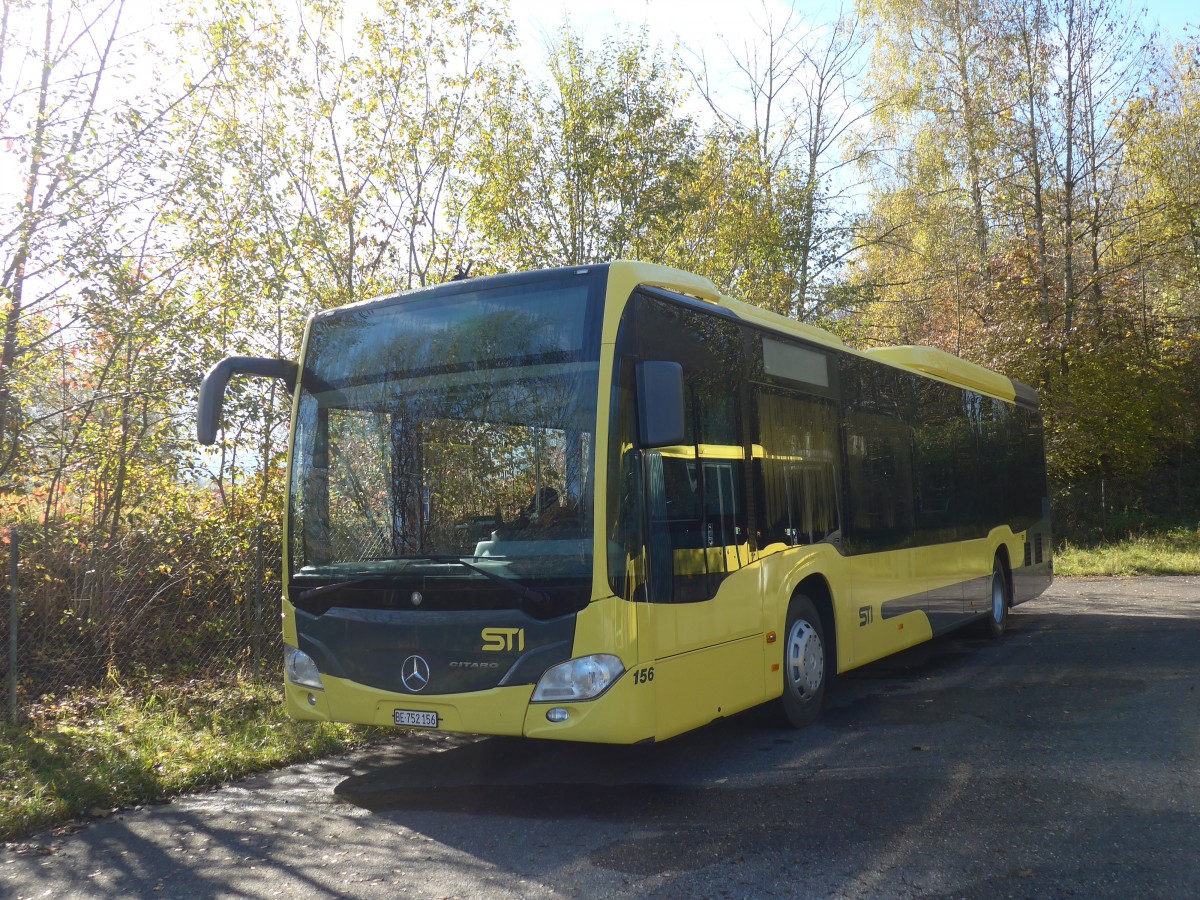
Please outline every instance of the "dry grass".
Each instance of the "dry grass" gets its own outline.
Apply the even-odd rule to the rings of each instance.
[[[1119,542],[1088,547],[1066,546],[1055,556],[1055,573],[1067,576],[1200,575],[1200,528],[1178,528],[1169,531],[1130,537]]]
[[[26,722],[0,727],[0,839],[10,840],[32,831],[90,814],[99,814],[224,783],[247,774],[343,750],[364,742],[374,733],[369,729],[294,721],[285,714],[278,684],[193,681],[175,684],[156,684],[135,694],[118,687],[46,700],[34,706]]]

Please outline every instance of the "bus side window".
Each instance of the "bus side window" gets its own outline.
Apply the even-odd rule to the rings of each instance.
[[[889,367],[848,358],[843,361],[843,391],[846,410],[845,439],[848,549],[852,552],[875,552],[911,545],[916,538],[913,434],[910,426],[916,378]],[[937,504],[936,494],[929,502]]]
[[[610,576],[613,580],[614,591],[621,597],[645,600],[646,585],[643,525],[643,460],[640,452],[631,448],[621,453],[619,473],[614,485],[616,493],[609,495],[614,498],[615,508],[610,514],[615,513],[608,543]]]
[[[781,543],[787,546],[815,543],[833,535],[838,529],[837,479],[838,429],[836,410],[830,402],[761,387],[756,395],[757,423],[755,443],[762,447],[763,458],[756,463],[761,541],[762,548]]]
[[[709,547],[705,510],[701,494],[701,471],[695,459],[664,456],[662,460],[663,514],[658,520],[652,516],[652,542],[668,540],[672,552],[669,558],[674,577],[673,588],[669,593],[660,590],[657,596],[661,601],[689,602],[707,599],[713,594],[709,590],[705,548]]]
[[[705,495],[704,499],[706,526],[705,545],[709,547],[722,546],[736,546],[740,539],[738,516],[741,507],[738,501],[740,494],[738,479],[735,475],[733,461],[704,461],[703,466]]]
[[[938,543],[957,539],[958,493],[963,487],[958,480],[961,407],[961,390],[932,381],[918,382],[914,426],[915,461],[914,465],[917,530],[923,543]]]

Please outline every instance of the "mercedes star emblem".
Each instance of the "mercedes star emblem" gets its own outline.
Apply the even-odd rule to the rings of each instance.
[[[430,678],[430,666],[422,656],[414,655],[405,659],[401,671],[401,681],[406,690],[414,693],[422,691],[428,685]]]

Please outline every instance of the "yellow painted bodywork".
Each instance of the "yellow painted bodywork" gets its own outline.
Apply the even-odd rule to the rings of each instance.
[[[324,690],[317,691],[289,683],[285,685],[288,712],[295,718],[324,721],[337,721],[379,726],[393,726],[393,713],[396,709],[438,712],[440,730],[516,736],[523,734],[525,712],[532,689],[531,685],[504,687],[469,694],[416,696],[385,691],[323,674]],[[309,696],[314,697],[315,705],[308,702]]]
[[[963,606],[963,615],[988,612],[983,600],[989,595],[981,590],[973,600],[961,592],[963,587],[973,581],[990,577],[998,548],[1005,546],[1010,560],[1019,560],[1023,551],[1024,533],[1015,534],[1006,528],[997,528],[985,539],[912,548],[856,556],[844,560],[849,576],[841,588],[846,601],[842,603],[838,592],[834,593],[838,641],[838,672],[845,671],[882,658],[927,640],[933,636],[932,624],[925,612],[915,611],[889,618],[883,616],[883,604],[893,600],[930,594],[946,595],[958,589]],[[863,608],[871,609],[869,624],[863,624],[860,615]]]
[[[868,357],[897,366],[910,369],[967,388],[985,393],[1010,402],[1015,399],[1015,391],[1011,380],[1001,374],[932,347],[912,346],[875,347],[865,352]]]
[[[931,620],[920,610],[884,619],[883,603],[989,577],[996,552],[1003,545],[1012,561],[1021,560],[1025,535],[998,528],[984,540],[845,557],[832,542],[794,548],[775,543],[750,553],[748,545],[697,551],[696,571],[706,570],[700,553],[716,552],[707,569],[733,568],[710,601],[661,605],[627,601],[614,595],[608,581],[605,501],[608,466],[600,451],[595,468],[594,570],[590,604],[578,614],[572,657],[606,652],[620,657],[627,671],[602,696],[584,703],[531,703],[532,685],[504,687],[471,694],[418,696],[388,692],[325,675],[323,692],[286,684],[287,708],[297,718],[391,726],[393,710],[436,711],[443,730],[594,742],[625,743],[664,739],[780,696],[783,685],[781,667],[789,602],[802,585],[823,586],[832,600],[837,671],[843,672],[931,638]],[[617,330],[627,299],[641,284],[665,288],[732,309],[744,320],[851,354],[834,335],[723,296],[708,279],[656,265],[620,261],[610,264],[601,339],[595,447],[609,447],[609,402]],[[925,348],[888,348],[897,352],[873,351],[874,358],[1012,401],[1010,381],[984,369],[917,352]],[[294,609],[283,599],[283,634],[286,644],[297,646]],[[700,457],[745,458],[742,448],[703,446]],[[547,722],[546,711],[559,705],[570,713],[566,723]],[[694,448],[663,448],[662,455],[695,458]]]

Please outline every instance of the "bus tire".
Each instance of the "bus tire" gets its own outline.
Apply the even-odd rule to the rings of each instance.
[[[827,681],[828,666],[823,623],[812,601],[804,594],[796,594],[789,605],[783,650],[783,691],[778,704],[780,724],[794,728],[806,726],[816,719],[821,709]]]
[[[987,635],[994,639],[1000,639],[1004,635],[1007,625],[1010,603],[1007,579],[1004,566],[998,556],[994,562],[990,588],[990,606],[984,622]]]

